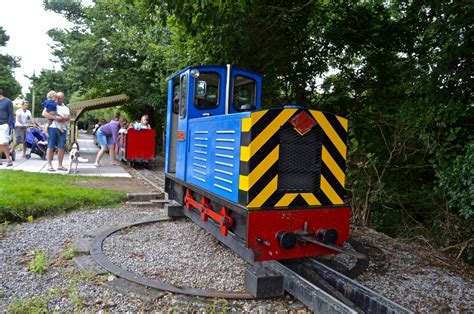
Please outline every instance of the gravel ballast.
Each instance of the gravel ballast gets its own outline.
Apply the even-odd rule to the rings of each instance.
[[[104,241],[103,250],[106,257],[116,265],[145,277],[165,282],[176,286],[203,289],[212,289],[224,291],[245,291],[242,271],[250,266],[234,252],[225,247],[197,225],[186,219],[181,219],[176,221],[162,222],[135,227],[113,234]]]
[[[115,280],[115,275],[94,276],[83,272],[76,267],[72,261],[65,260],[62,256],[71,242],[86,235],[94,234],[109,227],[156,217],[162,213],[158,210],[126,207],[118,209],[101,209],[85,212],[77,212],[51,218],[43,218],[33,222],[8,226],[7,231],[0,243],[0,310],[7,310],[13,302],[21,300],[24,305],[38,295],[43,299],[50,299],[47,305],[50,310],[70,311],[77,310],[139,311],[144,310],[194,310],[213,311],[217,310],[236,311],[295,311],[304,310],[305,306],[289,296],[274,299],[245,301],[237,300],[216,300],[171,294],[167,293],[155,299],[134,297],[118,291],[107,284],[109,280]],[[123,267],[151,277],[181,286],[194,286],[204,288],[209,284],[210,288],[230,290],[243,287],[243,273],[246,263],[193,224],[184,220],[174,222],[158,223],[129,229],[116,233],[104,241],[105,252],[111,253],[111,260]],[[35,249],[46,253],[51,264],[43,275],[34,273],[28,269],[28,262],[33,258]],[[209,243],[209,249],[195,246],[193,241],[203,242]],[[167,234],[163,227],[165,223],[168,230],[174,232]],[[200,268],[208,265],[208,269]],[[159,245],[153,245],[156,240]]]
[[[151,208],[139,208],[128,205],[122,208],[111,209],[107,208],[83,212],[75,212],[55,217],[42,218],[29,223],[8,225],[0,240],[0,310],[7,311],[15,304],[31,306],[33,299],[42,299],[49,309],[63,312],[104,310],[112,312],[162,310],[194,311],[269,312],[303,312],[307,311],[305,306],[290,296],[265,300],[217,300],[167,293],[159,293],[143,296],[123,288],[117,289],[118,278],[110,274],[94,276],[81,270],[70,260],[64,259],[63,254],[72,243],[87,239],[110,227],[163,216],[162,210]],[[185,219],[155,223],[128,228],[115,233],[104,241],[104,254],[115,264],[125,269],[146,277],[182,287],[231,291],[244,291],[244,271],[248,264],[196,225]],[[474,312],[474,280],[473,267],[455,260],[424,245],[401,239],[394,239],[367,228],[355,228],[351,234],[362,243],[372,246],[374,255],[368,272],[361,275],[357,280],[368,287],[410,309],[421,313],[442,312]],[[49,264],[44,274],[32,273],[27,265],[34,257],[36,250],[46,253]],[[142,170],[147,179],[142,184],[149,184],[148,180],[163,184],[163,172]],[[129,169],[132,176],[136,177],[137,170]],[[155,186],[149,185],[150,192]]]
[[[161,211],[126,207],[118,209],[100,209],[92,211],[72,213],[58,217],[40,219],[31,223],[11,225],[1,241],[0,269],[2,274],[0,281],[0,309],[5,310],[14,301],[20,299],[27,301],[36,296],[49,297],[48,307],[52,310],[70,311],[75,310],[90,310],[131,311],[161,309],[211,310],[218,308],[237,311],[271,311],[305,310],[304,305],[289,296],[275,299],[252,301],[233,301],[213,300],[170,294],[164,294],[157,298],[145,300],[119,292],[106,283],[115,276],[93,276],[81,273],[73,263],[64,259],[62,255],[71,241],[88,234],[97,234],[97,230],[104,230],[108,227],[159,216]],[[248,264],[197,226],[183,218],[175,221],[154,223],[130,228],[117,232],[104,241],[104,253],[115,264],[138,274],[179,286],[210,289],[244,291],[243,274]],[[422,246],[393,239],[370,229],[356,229],[353,234],[361,241],[375,246],[384,252],[386,260],[358,278],[359,282],[416,312],[473,312],[474,287],[471,266],[458,262],[454,262],[441,255]],[[33,257],[34,250],[45,252],[51,264],[43,275],[29,271],[27,264]]]

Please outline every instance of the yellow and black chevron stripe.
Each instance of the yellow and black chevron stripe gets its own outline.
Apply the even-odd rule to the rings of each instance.
[[[313,110],[291,108],[292,109],[276,109],[253,112],[250,117],[242,119],[242,131],[240,157],[239,203],[250,209],[295,207],[302,208],[312,206],[342,205],[345,194],[345,172],[346,162],[348,121],[336,115]],[[318,124],[313,128],[321,128],[321,157],[314,156],[322,159],[320,173],[320,187],[315,191],[303,191],[299,193],[286,193],[278,190],[278,177],[279,173],[278,164],[280,153],[280,138],[279,131],[291,118],[303,110],[307,111]]]

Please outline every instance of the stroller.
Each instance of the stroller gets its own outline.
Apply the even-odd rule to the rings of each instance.
[[[37,154],[41,159],[46,160],[47,140],[44,132],[40,129],[30,128],[27,134],[24,145],[26,145],[27,149],[25,157],[28,159],[31,158],[31,154]]]

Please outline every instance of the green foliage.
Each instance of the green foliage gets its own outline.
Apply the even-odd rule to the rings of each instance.
[[[35,273],[42,274],[45,272],[49,265],[49,262],[45,253],[38,250],[35,250],[35,254],[33,259],[28,263],[29,270]]]
[[[438,173],[441,189],[445,191],[449,197],[449,205],[451,208],[458,209],[461,216],[467,219],[474,218],[474,143],[470,143],[466,149],[465,154],[460,156],[456,156],[447,167],[439,170]]]
[[[63,253],[62,255],[64,259],[68,260],[72,260],[76,255],[78,247],[74,244],[71,244]]]
[[[468,246],[462,254],[463,259],[469,263],[469,264],[474,265],[474,238],[471,238],[467,244]]]
[[[4,221],[4,222],[0,224],[0,239],[2,239],[6,234],[10,228],[10,222],[8,220]]]
[[[55,214],[67,212],[73,210],[96,208],[102,206],[113,206],[119,204],[123,198],[124,192],[93,188],[84,188],[74,184],[80,180],[85,180],[75,177],[22,172],[23,171],[0,171],[0,193],[2,196],[0,199],[0,221],[10,220],[11,221],[22,221],[26,220],[28,216],[38,217],[49,214]],[[88,178],[88,180],[104,180],[99,178]],[[16,182],[12,186],[11,182]]]
[[[14,99],[21,93],[21,87],[17,81],[15,79],[13,75],[13,69],[0,63],[0,86],[2,87],[4,96],[9,98],[13,100]]]
[[[45,9],[64,14],[68,19],[72,19],[79,20],[81,19],[83,15],[81,3],[81,0],[43,0],[44,5]]]
[[[75,310],[79,310],[83,308],[83,302],[78,290],[77,285],[73,284],[69,285],[70,291],[71,302]]]
[[[174,18],[167,20],[175,34],[172,38],[176,48],[180,65],[201,64],[223,64],[230,63],[234,66],[250,69],[263,74],[265,78],[265,87],[263,91],[263,103],[268,107],[290,102],[294,102],[311,106],[317,89],[316,78],[328,70],[327,55],[321,42],[311,35],[318,31],[313,16],[319,5],[311,1],[294,0],[277,3],[259,0],[251,1],[224,1],[214,2],[188,1],[184,3],[168,1],[154,1],[158,7],[165,2],[170,12],[174,14]]]
[[[229,304],[227,300],[223,299],[214,299],[211,305],[210,309],[210,313],[227,313]]]
[[[47,305],[51,298],[47,297],[43,295],[37,295],[30,299],[18,299],[10,303],[7,310],[8,313],[23,314],[28,314],[32,313],[36,314],[51,313],[48,309]]]
[[[49,91],[54,90],[57,92],[61,91],[65,94],[66,100],[65,98],[66,103],[69,103],[69,97],[71,96],[72,92],[70,83],[67,80],[65,73],[61,71],[51,70],[47,70],[43,69],[38,76],[34,76],[30,78],[32,81],[32,89],[26,96],[32,105],[33,104],[32,97],[33,90],[35,94],[35,110],[34,115],[40,118],[43,108],[42,104],[45,99],[46,101],[46,96]]]
[[[179,1],[163,0],[130,1],[126,0],[98,0],[93,7],[69,6],[61,1],[47,1],[50,9],[66,14],[77,26],[70,31],[52,30],[49,35],[57,42],[54,54],[64,63],[64,74],[72,89],[91,98],[126,92],[132,100],[122,107],[134,120],[146,112],[152,117],[155,128],[163,126],[166,100],[166,77],[184,66],[203,64],[227,64],[249,69],[264,74],[263,102],[265,107],[276,107],[283,104],[294,103],[335,113],[348,118],[350,123],[347,181],[354,220],[358,223],[372,225],[392,235],[408,235],[421,234],[432,237],[441,245],[449,245],[453,241],[464,241],[472,236],[473,190],[473,142],[472,124],[474,120],[472,66],[473,49],[468,40],[473,34],[472,19],[474,7],[469,1],[442,2],[410,1],[317,1],[295,0],[282,2],[259,0],[218,1],[196,0]]]
[[[6,44],[10,38],[6,33],[4,29],[0,25],[0,47],[2,47],[6,46]]]
[[[3,91],[4,96],[14,100],[21,92],[21,86],[16,80],[13,75],[13,69],[19,66],[19,60],[14,57],[8,55],[4,55],[0,54],[0,87]],[[0,26],[0,47],[5,46],[10,38],[6,33],[2,26]]]
[[[134,119],[130,119],[128,115],[121,110],[121,107],[112,107],[108,108],[105,108],[91,111],[87,111],[82,117],[81,115],[80,121],[89,122],[92,126],[96,123],[106,123],[110,121],[114,116],[115,112],[121,112],[121,117],[123,117],[128,120],[126,121],[131,121]]]
[[[353,217],[360,223],[370,224],[390,234],[409,236],[419,233],[434,238],[440,245],[468,238],[472,233],[472,222],[469,218],[472,210],[472,166],[469,148],[474,142],[470,125],[474,120],[472,104],[472,80],[465,67],[471,63],[472,50],[463,38],[472,30],[465,19],[466,14],[472,14],[473,6],[462,1],[452,4],[431,5],[416,1],[409,3],[380,4],[365,2],[332,3],[327,5],[320,20],[324,25],[325,34],[324,39],[331,51],[330,64],[339,71],[324,81],[320,108],[347,116],[350,121],[348,180],[354,212]]]

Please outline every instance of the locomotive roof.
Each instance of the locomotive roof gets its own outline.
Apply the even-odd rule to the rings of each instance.
[[[190,69],[195,68],[199,69],[208,68],[220,68],[224,69],[227,67],[224,65],[198,65],[194,66],[188,66],[174,73],[168,77],[167,76],[167,80],[171,79],[185,72]],[[259,73],[240,68],[236,67],[232,67],[232,69],[236,69],[242,71],[243,71],[259,76],[261,76],[261,74]]]

